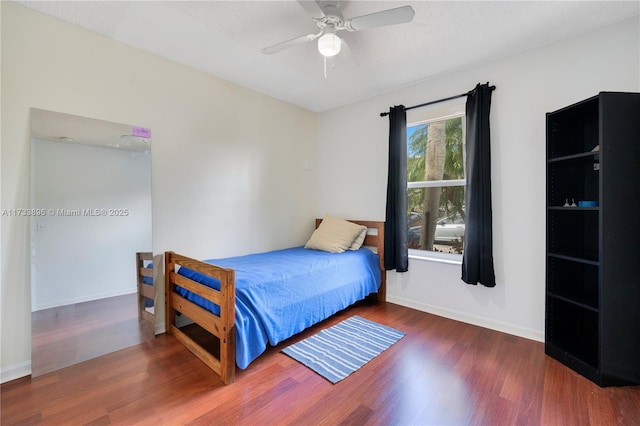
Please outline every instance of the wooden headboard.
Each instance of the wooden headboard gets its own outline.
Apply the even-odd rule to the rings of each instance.
[[[348,220],[349,222],[368,227],[368,232],[363,245],[370,247],[375,247],[379,260],[379,268],[381,272],[381,283],[379,291],[378,290],[377,300],[382,302],[386,301],[386,271],[384,267],[384,228],[385,222],[377,221]],[[319,218],[316,218],[316,228],[318,228],[323,219]]]

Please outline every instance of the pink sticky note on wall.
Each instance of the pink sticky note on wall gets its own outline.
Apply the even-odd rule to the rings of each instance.
[[[149,138],[151,137],[151,133],[150,129],[139,127],[133,127],[132,130],[133,136],[145,138]]]

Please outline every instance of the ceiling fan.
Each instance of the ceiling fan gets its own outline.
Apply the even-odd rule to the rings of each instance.
[[[317,33],[306,34],[262,49],[264,54],[272,54],[294,46],[318,39],[318,50],[325,58],[336,56],[347,43],[335,34],[340,30],[359,31],[371,28],[410,22],[416,14],[411,6],[403,6],[345,20],[341,11],[342,1],[330,1],[296,0],[314,20],[319,30]]]

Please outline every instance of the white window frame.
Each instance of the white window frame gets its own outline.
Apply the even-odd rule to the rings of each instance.
[[[456,100],[449,101],[423,108],[407,111],[407,128],[432,122],[446,120],[461,117],[463,121],[462,125],[463,137],[466,142],[466,115],[465,111],[466,97],[455,99]],[[408,249],[409,258],[414,259],[461,265],[463,254],[446,253],[416,249]],[[466,177],[464,179],[429,181],[416,181],[407,183],[407,189],[413,188],[432,187],[443,187],[466,186]]]

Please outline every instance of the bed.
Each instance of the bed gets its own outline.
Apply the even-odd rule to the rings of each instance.
[[[384,244],[384,223],[371,221],[349,221],[368,228],[362,248],[338,254],[298,247],[231,258],[201,261],[172,252],[165,252],[166,330],[220,376],[223,383],[228,384],[234,382],[236,365],[243,370],[266,349],[366,297],[374,297],[384,303],[386,295],[386,275],[383,264]],[[215,338],[216,345],[204,344],[176,324],[176,318],[184,315]],[[323,220],[316,219],[316,229]]]
[[[155,324],[154,306],[155,292],[153,281],[153,255],[149,252],[136,252],[136,264],[138,317],[140,321],[146,321]]]

